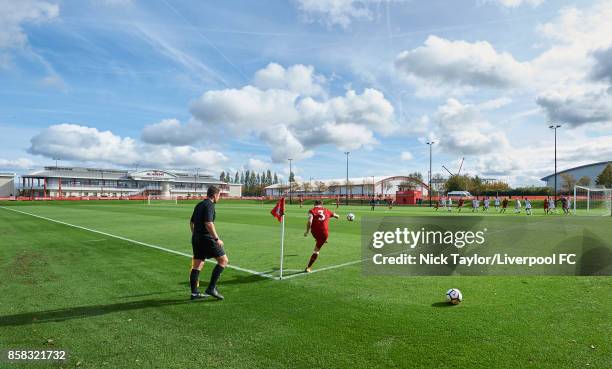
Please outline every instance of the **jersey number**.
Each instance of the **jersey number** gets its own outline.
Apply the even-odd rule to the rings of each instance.
[[[318,219],[321,221],[324,221],[326,218],[324,210],[320,210],[318,211],[319,217]]]

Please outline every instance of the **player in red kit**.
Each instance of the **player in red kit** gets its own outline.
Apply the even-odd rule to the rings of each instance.
[[[323,207],[321,200],[316,200],[314,204],[314,208],[309,210],[308,215],[308,219],[304,235],[306,238],[310,231],[316,242],[315,247],[305,271],[307,273],[311,272],[311,268],[318,256],[321,248],[327,241],[329,233],[328,225],[330,218],[340,218],[337,214]]]

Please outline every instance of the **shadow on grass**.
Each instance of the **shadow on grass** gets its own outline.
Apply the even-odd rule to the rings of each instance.
[[[259,275],[249,274],[247,275],[237,275],[230,279],[224,279],[222,275],[219,281],[219,287],[221,288],[225,285],[230,285],[261,282],[267,280],[269,281],[270,279]],[[205,288],[208,284],[208,278],[209,276],[204,273],[200,275],[200,288]],[[188,290],[190,285],[190,281],[179,282],[179,285],[185,286]]]
[[[455,306],[457,305],[453,305],[447,302],[438,302],[431,304],[432,307],[441,308],[446,308]]]
[[[153,299],[104,305],[98,305],[82,306],[52,310],[46,310],[34,312],[10,315],[0,316],[0,327],[7,326],[15,326],[53,322],[62,322],[68,320],[98,316],[116,312],[168,306],[180,305],[193,303],[197,304],[205,302],[212,302],[217,300],[205,298],[207,299],[200,300],[193,302],[187,299]]]

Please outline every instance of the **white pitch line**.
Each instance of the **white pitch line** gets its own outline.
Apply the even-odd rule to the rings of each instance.
[[[50,218],[2,206],[0,208],[7,210],[42,219],[60,224],[103,235],[125,241],[174,254],[192,258],[192,255],[163,247],[142,242],[130,239],[124,237],[93,229],[68,223]],[[244,272],[268,278],[273,279],[278,279],[278,277],[265,273],[255,271],[228,264],[227,267]],[[211,261],[215,263],[217,261],[211,260]]]

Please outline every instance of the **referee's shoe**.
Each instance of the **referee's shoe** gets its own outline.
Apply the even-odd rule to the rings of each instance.
[[[220,294],[216,288],[212,288],[214,289],[208,289],[205,291],[206,295],[208,295],[220,300],[224,300],[224,296]],[[192,297],[193,299],[193,296]]]

